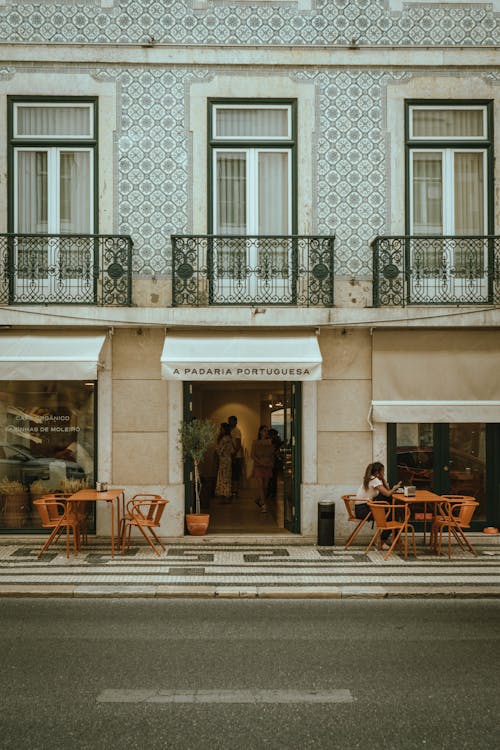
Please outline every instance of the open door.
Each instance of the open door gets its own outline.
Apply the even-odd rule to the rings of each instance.
[[[201,466],[202,484],[202,504],[210,516],[209,533],[254,534],[300,533],[301,442],[301,384],[286,382],[271,383],[242,381],[194,381],[184,384],[184,420],[193,417],[212,420],[216,424],[221,424],[234,414],[242,436],[243,460],[243,473],[231,498],[216,494],[218,463],[216,448],[208,453]],[[261,424],[266,424],[278,433],[280,445],[268,488],[267,513],[261,513],[256,501],[257,484],[252,475],[251,446]],[[192,512],[193,496],[192,468],[185,461],[184,472],[186,513]]]
[[[284,445],[283,449],[284,457],[283,481],[284,503],[284,522],[287,529],[295,533],[300,533],[300,498],[301,474],[301,382],[285,383],[284,394],[285,398],[284,423]]]

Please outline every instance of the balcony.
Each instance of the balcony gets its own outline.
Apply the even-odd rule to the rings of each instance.
[[[173,264],[173,287],[172,306],[202,307],[216,305],[248,306],[263,305],[267,306],[328,307],[333,306],[333,272],[334,236],[255,236],[173,235],[172,240]]]
[[[500,236],[379,236],[371,244],[373,251],[373,307],[416,305],[484,305],[500,303]]]
[[[115,306],[131,306],[131,271],[133,242],[129,236],[113,235],[81,235],[27,234],[0,234],[0,304],[61,304]]]

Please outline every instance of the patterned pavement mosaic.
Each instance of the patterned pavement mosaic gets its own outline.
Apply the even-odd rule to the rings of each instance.
[[[107,540],[94,540],[85,550],[66,559],[64,546],[53,547],[39,559],[40,540],[19,541],[0,541],[0,595],[31,595],[56,594],[74,596],[286,596],[309,597],[442,595],[453,596],[500,596],[500,544],[488,542],[479,535],[474,541],[478,558],[454,548],[451,561],[446,556],[438,557],[423,546],[418,546],[416,558],[393,554],[386,562],[379,551],[364,552],[362,547],[345,550],[341,547],[321,548],[313,545],[204,543],[200,544],[170,544],[159,558],[149,548],[134,545],[128,553],[111,557]]]

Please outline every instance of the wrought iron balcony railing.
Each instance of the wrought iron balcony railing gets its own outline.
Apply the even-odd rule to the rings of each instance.
[[[309,307],[333,306],[333,280],[334,236],[265,236],[173,235],[172,239],[173,261],[173,306],[186,306],[232,305],[237,306],[270,305]]]
[[[127,235],[88,235],[22,234],[0,234],[0,304],[84,304],[106,306],[127,306],[131,304],[131,289],[132,239]]]
[[[373,251],[373,307],[412,305],[457,305],[498,304],[500,300],[500,236],[379,236],[371,244]]]

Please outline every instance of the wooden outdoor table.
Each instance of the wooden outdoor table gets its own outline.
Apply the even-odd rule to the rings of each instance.
[[[89,488],[80,490],[69,497],[66,501],[67,503],[92,502],[99,502],[104,501],[111,505],[111,553],[114,558],[115,540],[115,512],[114,503],[116,500],[117,508],[117,530],[119,533],[120,525],[120,501],[124,499],[124,489],[111,488],[106,491],[99,491]]]

